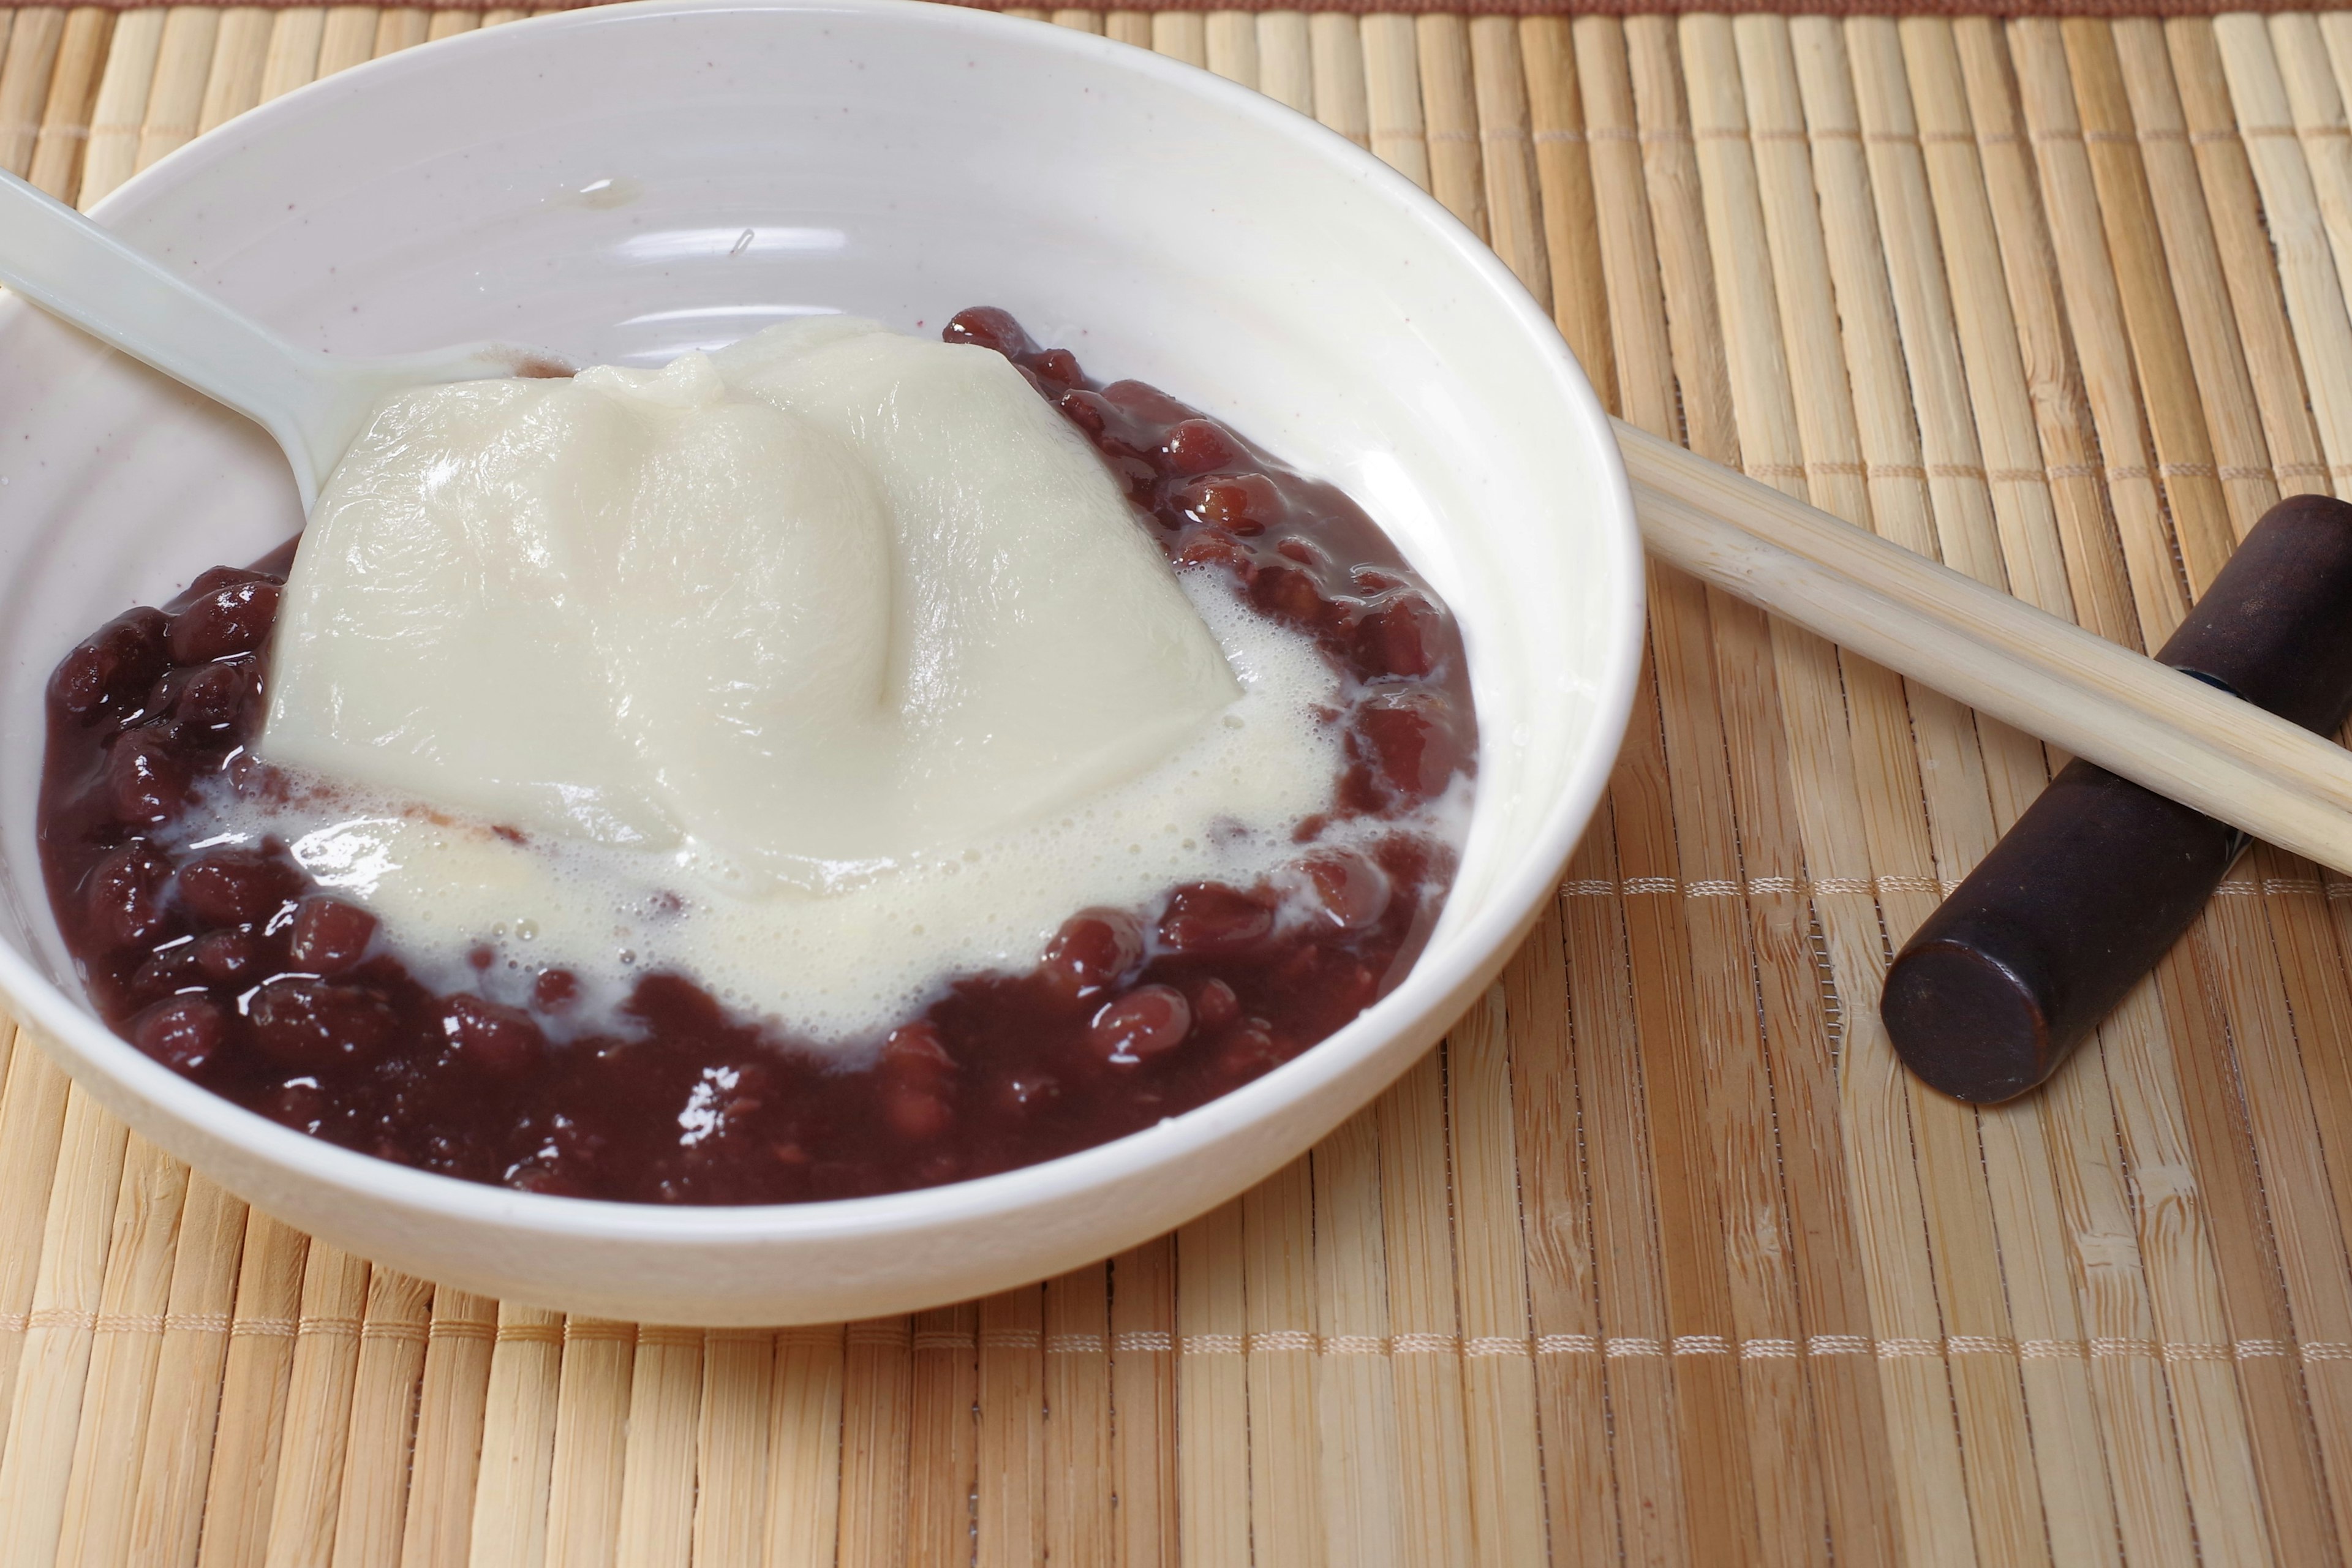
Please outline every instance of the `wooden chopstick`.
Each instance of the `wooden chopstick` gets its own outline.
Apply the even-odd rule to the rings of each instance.
[[[2327,740],[1619,420],[1615,425],[1645,543],[1654,555],[1939,691],[2250,834],[2340,870],[2352,871],[2352,754]]]

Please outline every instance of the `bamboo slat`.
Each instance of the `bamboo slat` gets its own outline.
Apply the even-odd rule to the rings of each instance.
[[[15,13],[7,34],[5,58],[0,58],[0,167],[21,177],[28,174],[40,127],[41,116],[64,33],[65,13],[61,6],[26,7]]]
[[[591,1568],[608,1568],[615,1561],[619,1511],[624,1482],[629,1391],[634,1365],[635,1333],[632,1325],[576,1317],[565,1320],[554,1449],[551,1464],[547,1551],[549,1561]]]
[[[980,1352],[978,1307],[967,1303],[919,1314],[912,1321],[913,1383],[909,1410],[908,1521],[909,1555],[917,1560],[945,1554],[958,1555],[971,1543],[978,1466]]]
[[[1909,1083],[1874,1016],[1886,957],[2063,760],[1988,719],[1669,572],[1657,573],[1642,698],[1611,795],[1529,942],[1440,1053],[1260,1189],[1160,1240],[1042,1285],[903,1319],[769,1333],[570,1321],[414,1280],[308,1241],[124,1133],[26,1043],[6,1051],[0,1098],[0,1563],[187,1568],[996,1563],[1214,1564],[2344,1563],[2352,1544],[2352,882],[2258,847],[2190,937],[2041,1097],[1978,1112]],[[2159,642],[2271,500],[2352,479],[2352,13],[2060,21],[1696,15],[1676,18],[1071,9],[1020,13],[1207,67],[1369,146],[1485,237],[1556,321],[1612,412],[2128,647]],[[0,11],[0,165],[87,205],[190,138],[349,65],[521,16],[403,5]]]
[[[59,1521],[57,1557],[62,1563],[103,1563],[127,1560],[140,1473],[121,1458],[142,1450],[150,1411],[156,1405],[156,1383],[173,1273],[173,1257],[189,1180],[186,1169],[138,1138],[127,1143],[114,1220],[76,1439],[72,1469]]]
[[[409,1488],[409,1461],[429,1330],[433,1292],[429,1284],[386,1268],[371,1270],[354,1374],[351,1414],[332,1540],[331,1568],[396,1568]]]

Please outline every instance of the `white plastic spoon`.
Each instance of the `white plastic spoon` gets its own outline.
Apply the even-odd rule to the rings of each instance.
[[[470,344],[400,356],[372,358],[336,356],[296,346],[140,254],[77,212],[15,176],[0,171],[0,282],[100,340],[251,418],[278,440],[292,468],[307,516],[323,482],[383,397],[409,387],[558,370],[561,363],[537,350],[491,343]]]

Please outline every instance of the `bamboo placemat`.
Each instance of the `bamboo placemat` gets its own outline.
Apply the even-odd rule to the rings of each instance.
[[[1160,1240],[1059,1280],[917,1317],[770,1334],[572,1321],[419,1283],[305,1240],[127,1135],[21,1042],[0,1090],[0,1565],[1012,1564],[2033,1563],[2347,1563],[2352,1542],[2352,885],[2266,849],[2044,1096],[1978,1112],[1906,1082],[1874,1016],[1885,957],[2042,784],[2054,760],[2035,743],[1675,574],[1651,590],[1653,658],[1612,794],[1532,941],[1451,1040],[1370,1110],[1261,1189]],[[2156,643],[2279,493],[2352,487],[2352,14],[2127,21],[1057,13],[1051,18],[1201,63],[1318,115],[1434,190],[1546,299],[1606,398],[1628,417],[2134,646]],[[189,7],[0,12],[0,163],[82,203],[253,103],[366,58],[520,14]]]

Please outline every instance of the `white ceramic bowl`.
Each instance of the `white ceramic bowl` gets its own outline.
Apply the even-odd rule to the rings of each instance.
[[[1606,782],[1636,680],[1643,569],[1627,490],[1601,408],[1548,319],[1486,248],[1406,180],[1310,121],[1206,73],[1073,30],[902,0],[687,1],[572,12],[421,47],[293,93],[175,153],[105,200],[97,215],[129,238],[304,343],[374,353],[490,337],[541,342],[580,359],[646,362],[731,340],[789,312],[844,310],[930,331],[966,304],[1008,306],[1042,342],[1071,345],[1094,374],[1151,380],[1360,498],[1455,609],[1467,633],[1482,737],[1475,818],[1455,892],[1426,953],[1394,994],[1304,1057],[1208,1106],[1124,1140],[1043,1165],[935,1190],[809,1205],[683,1210],[533,1196],[417,1173],[307,1139],[197,1090],[110,1034],[87,1009],[47,911],[34,842],[45,677],[72,641],[130,604],[159,602],[206,565],[257,557],[299,522],[289,474],[261,432],[11,300],[0,312],[0,984],[79,1081],[142,1132],[268,1210],[364,1256],[467,1289],[616,1318],[719,1324],[820,1321],[919,1308],[1061,1271],[1168,1228],[1269,1174],[1390,1083],[1489,984],[1557,879]]]

